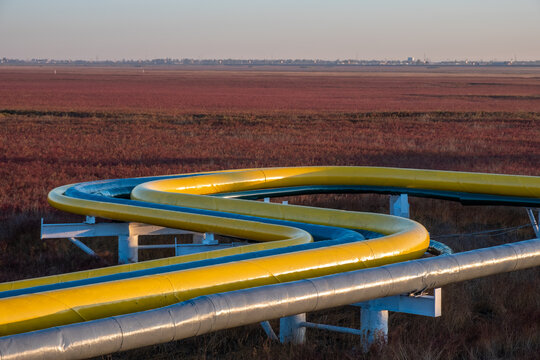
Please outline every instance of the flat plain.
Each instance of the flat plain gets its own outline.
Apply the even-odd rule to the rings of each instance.
[[[212,112],[322,112],[416,111],[538,111],[540,100],[540,74],[538,68],[498,68],[477,70],[473,68],[392,68],[359,68],[355,71],[332,71],[332,69],[316,68],[310,71],[295,67],[284,71],[277,68],[245,69],[233,68],[187,69],[151,68],[15,67],[0,67],[0,108],[44,110],[165,113],[170,114]]]
[[[107,68],[46,66],[42,67],[0,67],[0,282],[115,264],[116,245],[109,239],[89,239],[89,244],[102,258],[94,261],[65,240],[39,240],[39,223],[42,216],[47,222],[80,221],[80,217],[58,212],[46,205],[46,194],[54,187],[79,181],[249,167],[311,165],[367,165],[540,175],[540,68],[451,68],[417,67],[336,69],[316,68]],[[540,351],[540,269],[534,269],[448,286],[443,289],[443,317],[434,319],[401,314],[390,315],[390,344],[361,355],[356,337],[308,329],[307,345],[296,347],[271,343],[256,325],[115,355],[107,358],[327,358],[332,355],[347,358],[419,358],[440,359],[535,358]],[[463,206],[446,201],[412,198],[411,217],[425,225],[433,236],[460,251],[534,237],[530,227],[477,235],[482,230],[514,228],[529,223],[523,208]],[[376,195],[321,195],[292,197],[290,203],[364,211],[388,212],[388,198]],[[346,307],[310,315],[309,321],[359,327],[359,311]],[[158,251],[141,254],[142,259],[172,254]]]

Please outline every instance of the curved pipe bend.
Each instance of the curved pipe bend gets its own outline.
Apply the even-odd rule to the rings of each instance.
[[[259,257],[255,253],[242,260],[156,274],[135,278],[97,283],[79,287],[54,290],[8,298],[0,300],[0,334],[9,334],[160,307],[202,295],[337,273],[417,258],[424,253],[429,243],[429,236],[424,227],[411,220],[385,215],[287,205],[261,203],[213,197],[206,195],[263,189],[316,185],[363,185],[464,192],[533,198],[540,198],[540,186],[536,177],[462,173],[424,170],[356,167],[301,167],[227,171],[214,173],[184,175],[158,179],[145,179],[132,190],[133,201],[102,196],[98,199],[87,197],[70,197],[68,187],[55,188],[49,195],[51,205],[65,211],[127,221],[135,221],[202,232],[207,231],[269,243],[263,245],[290,242],[285,245],[311,242],[311,235],[306,231],[295,227],[265,223],[268,219],[309,224],[375,231],[386,235],[380,238],[334,244],[325,247],[306,245],[307,249]],[[249,216],[261,218],[257,222],[234,217]],[[5,309],[20,308],[17,314]],[[38,301],[43,305],[38,308],[34,307]]]

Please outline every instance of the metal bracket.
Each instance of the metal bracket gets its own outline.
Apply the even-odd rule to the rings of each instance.
[[[269,321],[262,321],[264,322],[260,322],[260,324],[263,329],[267,335],[271,340],[277,341],[278,339],[278,338],[273,329]]]
[[[527,213],[531,222],[532,227],[536,237],[540,239],[540,225],[539,227],[540,221],[540,209],[528,208],[526,208]],[[534,211],[536,210],[538,212],[537,217],[535,217]]]
[[[423,296],[428,295],[426,286],[423,289],[415,291],[409,293],[408,296],[413,297],[419,297]]]
[[[361,329],[357,329],[337,326],[307,322],[305,313],[287,317],[280,319],[280,342],[303,343],[305,339],[305,328],[311,328],[344,333],[362,336],[363,346],[364,351],[368,351],[370,345],[381,338],[385,341],[387,340],[388,324],[388,311],[399,312],[432,317],[437,317],[441,316],[441,288],[436,288],[433,295],[425,295],[425,289],[410,294],[386,297],[358,303],[350,304],[362,308]],[[267,333],[270,338],[271,335],[261,322]]]
[[[69,240],[75,245],[85,252],[87,254],[93,257],[99,258],[99,257],[93,250],[76,238],[70,237]]]
[[[441,316],[441,306],[442,292],[441,288],[436,288],[433,295],[425,295],[423,291],[404,295],[399,295],[376,299],[364,302],[352,304],[353,306],[357,306],[368,309],[372,311],[389,311],[398,312],[431,317],[437,317]]]

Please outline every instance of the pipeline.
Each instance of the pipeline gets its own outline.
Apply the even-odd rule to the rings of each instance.
[[[276,255],[265,256],[255,253],[246,259],[193,268],[158,273],[151,275],[95,283],[83,286],[37,292],[0,299],[0,335],[7,335],[165,306],[205,294],[289,281],[376,266],[420,257],[429,246],[429,236],[424,227],[411,220],[387,215],[305,207],[292,205],[268,204],[245,200],[230,199],[170,192],[170,198],[159,188],[156,192],[154,187],[173,186],[172,192],[186,185],[190,193],[240,191],[258,188],[269,188],[322,183],[338,183],[351,184],[360,183],[358,168],[338,167],[294,168],[238,171],[162,179],[148,182],[146,178],[130,192],[136,200],[119,199],[91,194],[72,198],[69,186],[54,189],[49,195],[49,202],[59,209],[77,213],[121,220],[129,220],[202,232],[211,232],[266,242],[270,245],[284,241],[305,243],[307,249],[299,249],[293,246],[289,251]],[[336,243],[311,243],[311,234],[296,227],[263,223],[267,219],[373,231],[387,236],[365,240],[361,236],[354,241],[338,238]],[[112,181],[90,184],[97,192],[106,193],[100,186]],[[237,216],[256,216],[260,221],[246,220]],[[10,284],[4,290],[17,288],[17,284]],[[244,252],[243,247],[231,251]],[[48,285],[40,280],[39,285]],[[9,311],[17,307],[17,312]]]
[[[80,359],[162,343],[178,340],[211,332],[302,313],[316,311],[387,296],[413,292],[486,276],[540,266],[540,239],[524,241],[454,254],[405,262],[293,282],[202,296],[184,302],[159,309],[64,326],[0,338],[0,360],[29,359]]]
[[[356,167],[300,167],[240,170],[146,178],[98,181],[60,187],[51,191],[48,201],[56,208],[75,213],[125,221],[134,221],[201,232],[211,232],[261,242],[241,247],[142,263],[0,284],[0,335],[8,335],[158,308],[206,295],[335,274],[416,259],[428,249],[437,254],[451,252],[445,245],[429,241],[427,229],[412,220],[385,215],[247,201],[271,194],[278,196],[288,194],[359,192],[402,193],[460,201],[467,204],[540,205],[540,182],[538,177],[407,169]]]

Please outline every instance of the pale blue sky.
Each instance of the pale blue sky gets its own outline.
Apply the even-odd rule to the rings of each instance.
[[[507,60],[516,56],[518,60],[540,60],[540,0],[456,0],[452,1],[422,0],[399,1],[395,0],[327,0],[274,0],[270,1],[248,0],[219,1],[215,0],[183,1],[161,0],[148,1],[128,0],[42,0],[0,0],[0,56],[9,58],[98,59],[204,58],[238,58],[403,59],[409,56],[423,58],[424,54],[431,60],[460,59]]]

